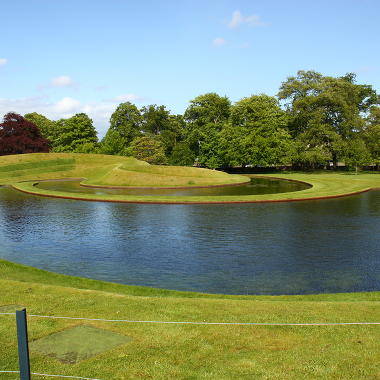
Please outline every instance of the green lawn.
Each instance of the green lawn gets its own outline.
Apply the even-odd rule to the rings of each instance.
[[[223,172],[212,170],[189,167],[177,167],[152,165],[131,157],[89,154],[59,153],[36,153],[5,156],[0,156],[0,185],[10,184],[22,181],[41,179],[83,178],[84,183],[90,185],[113,186],[137,186],[160,187],[183,186],[200,186],[234,184],[249,181],[246,177],[228,174]]]
[[[54,374],[73,375],[103,379],[133,379],[142,378],[165,379],[339,379],[378,379],[380,375],[380,325],[354,326],[274,327],[260,326],[147,324],[52,319],[29,317],[32,371]],[[30,314],[112,319],[175,321],[240,322],[380,322],[380,292],[297,296],[235,296],[209,295],[120,285],[60,275],[0,260],[0,310],[11,311],[10,305],[25,306]],[[60,335],[75,336],[76,326],[97,327],[100,335],[115,333],[117,340],[124,336],[126,340],[110,346],[108,350],[98,353],[100,342],[93,349],[96,355],[87,358],[83,352],[77,361],[59,361],[60,348],[57,342]],[[0,370],[14,370],[18,367],[14,317],[3,314],[0,318]],[[1,379],[16,379],[15,375],[2,374]],[[51,355],[42,353],[49,349],[49,341],[53,342]],[[79,342],[73,340],[73,352]]]
[[[148,324],[38,318],[29,317],[32,371],[104,379],[336,379],[380,379],[380,325],[310,326],[259,326],[213,325]],[[29,314],[111,319],[174,321],[292,323],[337,322],[380,322],[380,292],[294,296],[237,296],[215,295],[127,286],[56,274],[0,260],[0,312],[10,312],[16,307],[26,306]],[[34,189],[29,182],[41,179],[79,177],[93,183],[125,184],[129,181],[135,185],[166,186],[171,183],[199,185],[241,182],[243,178],[223,173],[192,168],[154,167],[133,159],[124,157],[63,154],[1,156],[0,161],[0,184],[12,184],[23,190]],[[379,174],[285,173],[273,176],[304,181],[313,184],[312,188],[300,192],[259,196],[231,197],[177,197],[178,201],[227,201],[284,200],[296,197],[303,199],[322,196],[335,196],[380,187]],[[18,366],[15,324],[14,316],[0,314],[0,370],[15,370]],[[1,378],[8,379],[18,378],[13,374],[1,374]],[[88,343],[95,337],[100,340],[93,346]],[[118,200],[117,195],[106,199]],[[140,200],[130,196],[129,201]],[[160,197],[164,202],[169,197]]]
[[[18,190],[38,195],[62,197],[74,197],[86,200],[93,200],[131,202],[174,203],[213,203],[236,202],[253,202],[303,200],[318,198],[343,196],[380,188],[380,174],[365,174],[355,175],[344,173],[336,173],[325,172],[321,173],[278,173],[266,176],[307,182],[313,186],[305,190],[294,192],[273,194],[234,196],[135,196],[116,195],[84,194],[50,190],[40,188],[33,186],[35,182],[14,183],[13,187]]]
[[[40,179],[84,178],[82,183],[88,185],[111,186],[130,186],[165,187],[228,185],[249,182],[249,176],[232,175],[219,171],[188,167],[154,166],[130,157],[83,154],[55,153],[47,154],[30,154],[0,157],[0,184],[8,184],[21,191],[38,195],[62,197],[73,197],[88,200],[119,201],[125,202],[178,203],[194,203],[245,202],[302,200],[324,197],[333,197],[347,195],[372,189],[380,188],[380,173],[362,173],[358,175],[350,173],[321,172],[315,173],[278,173],[268,176],[307,182],[313,187],[301,191],[286,193],[258,195],[232,196],[142,196],[84,194],[49,190],[32,186]]]

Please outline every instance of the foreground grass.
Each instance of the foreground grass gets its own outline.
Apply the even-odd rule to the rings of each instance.
[[[63,364],[55,359],[32,351],[31,360],[33,372],[72,375],[105,379],[128,379],[143,378],[166,379],[252,379],[376,379],[380,377],[380,365],[378,359],[380,352],[380,326],[340,326],[298,327],[175,325],[110,323],[97,321],[54,320],[31,317],[29,321],[29,334],[32,341],[73,326],[86,325],[98,327],[132,337],[132,341],[99,355],[75,364]],[[380,320],[380,292],[297,296],[236,296],[208,295],[120,285],[56,274],[0,260],[0,306],[9,305],[25,306],[30,314],[60,315],[93,318],[172,321],[245,322],[372,322]],[[0,370],[17,370],[17,356],[14,318],[10,316],[0,316]],[[16,379],[15,375],[1,375],[6,379]]]

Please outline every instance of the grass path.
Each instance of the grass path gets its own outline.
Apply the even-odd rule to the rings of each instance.
[[[143,378],[166,379],[170,378],[185,379],[327,379],[378,379],[380,372],[379,356],[380,352],[380,326],[340,326],[296,327],[173,325],[151,325],[31,318],[29,320],[29,332],[31,341],[74,326],[85,325],[106,329],[133,338],[130,342],[76,364],[64,364],[55,359],[36,352],[31,352],[32,371],[108,379],[130,379]],[[26,306],[30,314],[58,315],[93,318],[176,321],[267,322],[372,322],[380,320],[380,292],[299,296],[236,296],[208,295],[120,285],[56,274],[0,260],[0,305],[15,305]],[[0,370],[13,370],[17,368],[17,360],[14,317],[0,315]],[[1,375],[6,379],[14,379],[15,375]]]

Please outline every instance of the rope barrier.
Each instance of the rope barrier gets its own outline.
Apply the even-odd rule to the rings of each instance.
[[[30,374],[38,376],[53,377],[68,378],[86,380],[101,380],[99,379],[90,378],[84,377],[75,376],[61,375],[49,374],[37,373],[33,373],[33,372]],[[20,371],[0,371],[0,373],[20,373]]]
[[[28,314],[28,317],[48,318],[55,319],[82,320],[90,321],[111,322],[136,323],[157,324],[176,324],[199,325],[241,325],[264,326],[329,326],[352,325],[380,325],[380,322],[334,322],[330,323],[326,322],[308,323],[278,323],[256,322],[228,322],[184,321],[166,321],[144,320],[111,319],[91,318],[78,317],[60,316],[54,316],[38,315]],[[0,313],[0,315],[14,315],[14,313]]]
[[[28,317],[33,317],[57,319],[82,320],[90,321],[113,322],[136,323],[165,324],[176,324],[199,325],[240,325],[263,326],[330,326],[353,325],[380,325],[380,322],[354,322],[312,323],[271,323],[249,322],[223,322],[177,321],[158,321],[150,320],[152,321],[138,320],[112,319],[90,318],[79,317],[57,316],[35,315],[29,313]],[[30,373],[37,376],[69,378],[84,380],[101,380],[97,379],[75,376],[61,375],[37,373]],[[19,371],[0,371],[0,373],[19,373]],[[0,313],[0,315],[15,315],[15,313]]]

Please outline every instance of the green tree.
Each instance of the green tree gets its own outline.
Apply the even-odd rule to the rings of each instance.
[[[370,112],[367,118],[367,123],[370,125],[380,125],[380,107],[376,106],[372,106],[370,109]]]
[[[156,135],[160,135],[164,131],[170,129],[170,113],[164,105],[159,106],[155,105],[144,106],[141,110],[142,120],[142,125],[141,130],[145,133]]]
[[[133,104],[129,102],[125,102],[120,104],[112,114],[110,120],[110,126],[105,136],[102,141],[102,148],[100,149],[115,153],[112,154],[124,154],[125,149],[130,145],[133,139],[141,135],[142,117],[138,108]],[[120,140],[116,141],[115,137]]]
[[[251,162],[250,152],[247,148],[246,135],[246,129],[242,127],[238,127],[229,123],[227,123],[219,134],[219,139],[218,152],[222,162],[221,165],[223,167],[244,167]]]
[[[355,167],[356,174],[358,174],[358,167],[365,165],[370,163],[371,157],[369,152],[363,140],[359,138],[356,138],[349,141],[347,145],[344,157],[345,164],[349,167]]]
[[[165,156],[164,149],[161,142],[152,137],[146,136],[142,136],[134,139],[127,150],[126,154],[147,162],[151,164],[166,164],[167,161]]]
[[[354,138],[357,132],[364,128],[364,116],[371,106],[378,103],[378,96],[371,86],[355,84],[355,74],[351,73],[337,78],[325,76],[313,71],[299,71],[296,77],[290,77],[282,84],[278,95],[280,99],[284,100],[290,119],[289,127],[293,138],[302,135],[301,141],[306,141],[306,147],[329,152],[336,167],[338,159],[345,154],[340,148],[349,140]],[[313,137],[313,141],[307,142],[307,136]],[[319,141],[315,138],[319,135]]]
[[[196,124],[201,126],[210,123],[217,125],[222,124],[229,118],[231,105],[230,100],[226,97],[222,97],[215,93],[208,93],[203,95],[198,96],[190,101],[190,105],[186,110],[184,116],[186,121],[192,124]]]
[[[76,153],[80,153],[93,154],[100,153],[99,144],[98,144],[94,142],[86,142],[82,144],[77,146],[74,151]]]
[[[370,154],[371,158],[371,162],[377,166],[377,169],[380,165],[380,107],[372,107],[369,115],[367,119],[367,123],[362,135],[364,141]]]
[[[57,121],[58,134],[53,144],[53,151],[58,152],[75,152],[86,144],[95,144],[98,142],[96,129],[94,128],[92,120],[84,113],[79,113],[68,119],[61,119]]]
[[[220,135],[220,131],[224,127],[220,126],[220,130],[213,123],[207,123],[197,130],[197,139],[194,145],[194,140],[190,139],[186,142],[193,141],[193,144],[189,144],[196,156],[195,160],[198,166],[205,166],[214,169],[223,165],[220,155],[220,147],[219,143]],[[193,137],[195,135],[190,135]]]
[[[231,115],[230,120],[233,125],[251,128],[260,128],[267,127],[268,129],[283,128],[287,128],[288,119],[286,114],[280,107],[276,98],[263,94],[258,95],[253,95],[249,97],[245,97],[234,104],[231,109]]]
[[[115,155],[126,155],[126,149],[125,142],[120,133],[116,130],[109,129],[104,137],[101,141],[99,151],[104,154]]]
[[[205,165],[209,167],[216,167],[220,164],[217,156],[218,152],[218,135],[229,118],[231,106],[230,100],[226,97],[222,97],[215,93],[208,93],[199,96],[192,100],[189,105],[184,114],[184,118],[187,123],[186,132],[186,140],[195,154],[200,165]]]
[[[316,169],[326,167],[328,163],[332,158],[331,153],[327,150],[325,146],[321,145],[313,146],[309,145],[304,141],[300,138],[296,138],[293,142],[293,150],[291,151],[290,160],[294,167],[300,169]]]
[[[261,94],[242,99],[232,106],[230,120],[220,133],[219,153],[225,166],[244,166],[249,164],[256,166],[264,166],[277,165],[289,162],[292,142],[291,137],[287,130],[288,118],[286,114],[280,107],[276,98]]]
[[[377,166],[378,168],[380,165],[380,124],[378,125],[371,125],[366,128],[363,134],[363,139],[366,145],[371,157],[371,162]]]
[[[329,162],[338,157],[342,158],[344,154],[345,144],[345,140],[328,126],[316,117],[309,123],[309,128],[298,135],[294,140],[296,149],[292,157],[292,162],[294,166],[304,169],[310,168],[314,169],[328,165]]]
[[[40,131],[42,136],[47,139],[53,144],[54,144],[54,142],[57,137],[57,130],[56,123],[43,115],[33,112],[34,113],[29,113],[24,115],[25,119],[29,120],[30,121],[38,127]]]
[[[169,124],[168,129],[162,131],[158,137],[159,141],[163,144],[166,157],[170,157],[176,144],[184,140],[186,131],[186,124],[184,120],[182,115],[170,115],[169,120]]]
[[[189,146],[186,142],[180,142],[174,146],[172,153],[170,157],[169,163],[173,165],[184,166],[189,166],[193,165],[195,160],[195,156]]]
[[[158,140],[161,141],[165,151],[165,154],[168,158],[171,154],[173,149],[177,142],[182,140],[184,136],[185,123],[183,119],[182,115],[171,115],[169,111],[163,105],[159,106],[155,105],[149,105],[141,109],[142,119],[142,132],[146,135],[151,135],[158,136]]]

